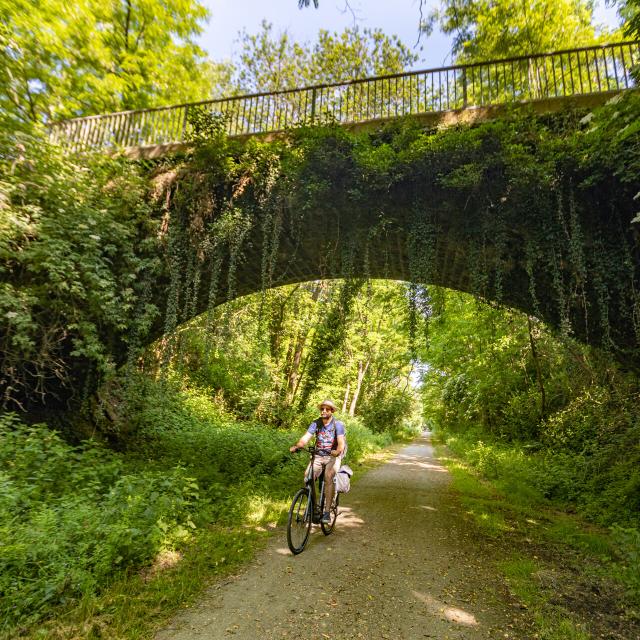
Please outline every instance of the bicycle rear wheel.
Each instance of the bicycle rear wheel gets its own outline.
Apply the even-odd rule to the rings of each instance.
[[[334,528],[338,513],[339,495],[337,492],[333,501],[333,505],[330,511],[330,520],[327,524],[322,520],[321,525],[322,530],[325,535],[330,535]]]
[[[293,554],[298,554],[303,551],[309,538],[312,521],[312,506],[310,500],[310,490],[306,488],[301,488],[295,495],[290,508],[289,512],[287,528],[287,540],[289,548]]]

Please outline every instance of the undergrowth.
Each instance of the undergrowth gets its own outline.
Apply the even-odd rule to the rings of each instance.
[[[201,590],[206,579],[248,558],[262,538],[259,532],[280,522],[294,490],[299,486],[307,460],[287,452],[306,424],[287,430],[261,424],[236,422],[202,389],[185,389],[173,381],[147,381],[136,389],[135,437],[125,452],[115,452],[94,440],[73,447],[44,424],[26,425],[11,413],[0,415],[0,637],[128,637],[141,637],[140,624],[147,630]],[[374,434],[356,420],[347,422],[350,462],[354,463],[391,442],[387,434]],[[145,603],[150,615],[124,616],[124,609],[134,610]],[[138,616],[148,622],[134,622]]]

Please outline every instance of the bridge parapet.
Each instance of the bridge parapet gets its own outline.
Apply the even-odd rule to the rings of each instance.
[[[260,93],[165,107],[76,118],[51,125],[51,140],[75,151],[94,149],[128,149],[163,145],[169,148],[187,142],[192,125],[190,115],[200,110],[219,117],[229,136],[245,136],[280,132],[294,125],[334,121],[347,126],[411,115],[439,114],[472,108],[531,102],[615,92],[636,87],[631,70],[640,63],[640,40],[566,50],[527,56],[368,78],[341,83],[325,84],[270,93]]]

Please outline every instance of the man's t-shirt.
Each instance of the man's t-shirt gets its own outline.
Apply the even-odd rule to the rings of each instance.
[[[316,447],[322,455],[328,455],[332,449],[336,448],[337,444],[337,436],[341,435],[345,436],[345,428],[342,422],[332,418],[330,422],[325,426],[321,419],[310,423],[307,431],[313,435],[316,435]]]

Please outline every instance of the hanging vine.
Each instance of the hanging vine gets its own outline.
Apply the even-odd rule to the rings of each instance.
[[[620,315],[628,314],[636,344],[638,336],[637,254],[629,233],[623,232],[617,249],[611,248],[610,230],[602,236],[589,200],[597,185],[585,184],[572,148],[554,143],[557,135],[582,135],[561,128],[575,125],[576,119],[535,121],[530,118],[449,131],[405,131],[402,126],[356,138],[335,126],[298,128],[288,138],[270,144],[254,142],[242,147],[223,140],[215,151],[203,149],[183,164],[179,193],[171,201],[172,226],[183,227],[169,234],[167,245],[169,276],[165,332],[201,310],[204,297],[209,309],[247,289],[264,291],[307,273],[307,278],[370,278],[372,273],[406,277],[412,282],[408,296],[410,330],[414,340],[421,315],[418,284],[438,283],[458,287],[499,303],[520,305],[526,312],[555,323],[564,335],[575,334],[613,344],[621,341]],[[623,270],[631,276],[629,293],[624,293],[614,282]],[[208,288],[206,297],[199,291],[206,281]]]

